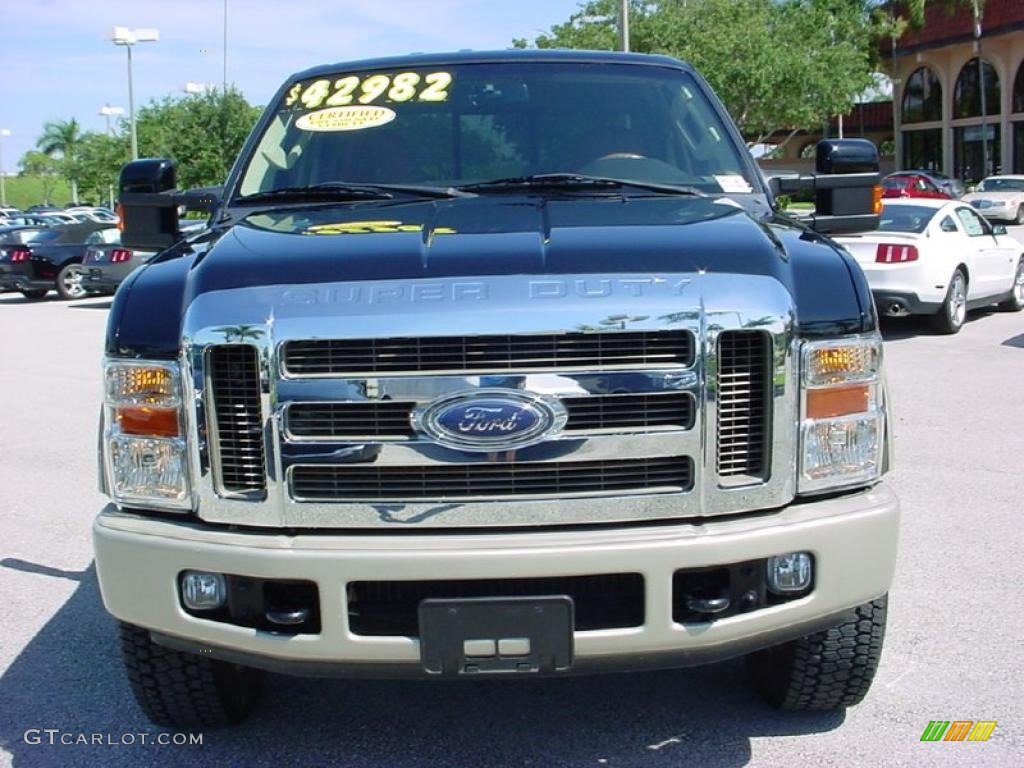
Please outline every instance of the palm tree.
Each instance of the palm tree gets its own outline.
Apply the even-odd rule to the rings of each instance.
[[[44,124],[43,133],[37,141],[37,146],[43,153],[52,157],[59,155],[64,167],[64,173],[70,182],[72,200],[78,203],[77,175],[75,166],[76,152],[82,137],[80,126],[76,119],[72,118],[66,121],[51,121]]]

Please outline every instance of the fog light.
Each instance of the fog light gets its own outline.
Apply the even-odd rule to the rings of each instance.
[[[226,601],[227,591],[225,579],[222,574],[197,571],[187,571],[182,574],[181,581],[182,598],[186,608],[197,611],[212,610],[222,607]]]
[[[767,559],[767,577],[769,590],[774,593],[781,594],[804,591],[810,585],[812,576],[812,562],[811,555],[807,553],[790,553],[783,555],[771,557]]]

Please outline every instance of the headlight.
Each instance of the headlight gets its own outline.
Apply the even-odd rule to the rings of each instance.
[[[172,362],[111,360],[104,365],[105,409],[104,453],[108,490],[116,503],[170,510],[192,510],[192,502],[182,409],[181,385],[178,365]]]
[[[880,336],[875,335],[805,343],[802,349],[801,364],[802,400],[801,404],[799,493],[817,492],[872,482],[880,476],[885,413],[881,397],[880,378],[882,353]]]

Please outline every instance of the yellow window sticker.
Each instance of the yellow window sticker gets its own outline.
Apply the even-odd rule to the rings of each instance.
[[[396,112],[388,107],[353,105],[351,106],[330,107],[301,115],[296,122],[296,127],[302,130],[318,132],[351,131],[381,126],[395,120]]]
[[[447,70],[422,74],[414,72],[401,72],[393,75],[382,73],[364,75],[337,75],[333,79],[323,78],[294,84],[288,91],[283,106],[313,110],[321,107],[346,106],[354,102],[363,105],[379,102],[402,103],[411,101],[430,102],[440,102],[447,101],[453,77]]]

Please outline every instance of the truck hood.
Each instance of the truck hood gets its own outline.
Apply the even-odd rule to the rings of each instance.
[[[267,286],[298,286],[322,283],[515,275],[564,275],[662,273],[723,273],[771,276],[794,296],[804,330],[812,333],[859,332],[873,323],[870,295],[854,261],[826,239],[786,219],[756,219],[732,200],[685,197],[544,199],[530,196],[501,196],[428,201],[349,204],[276,209],[253,213],[229,227],[211,232],[170,249],[134,275],[117,296],[108,328],[108,351],[114,354],[175,354],[180,341],[182,317],[190,304],[206,293]]]
[[[769,274],[785,279],[784,251],[768,231],[730,201],[718,202],[709,198],[597,199],[546,200],[519,198],[478,198],[392,204],[352,205],[272,211],[248,216],[228,231],[195,266],[190,282],[190,299],[208,291],[262,285],[465,276],[486,276],[527,274],[574,274],[658,271],[713,271]]]

